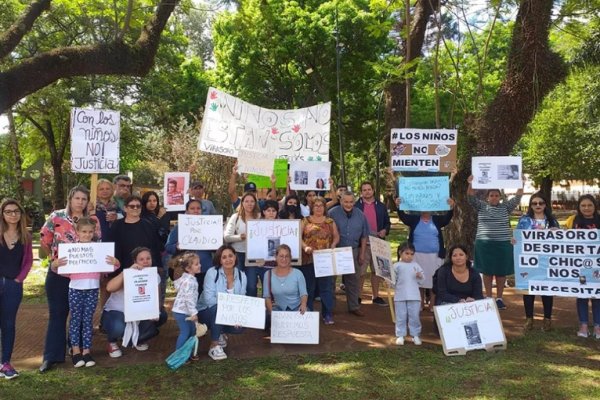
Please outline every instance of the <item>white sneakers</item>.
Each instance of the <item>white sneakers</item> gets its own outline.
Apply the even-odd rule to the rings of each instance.
[[[122,352],[118,344],[116,343],[110,342],[112,343],[108,343],[108,345],[107,349],[108,353],[111,358],[118,358],[122,356]]]
[[[418,346],[422,345],[422,341],[419,336],[414,336],[413,339],[413,343]],[[397,337],[396,340],[396,345],[400,345],[398,346],[404,345],[405,341],[404,337]]]
[[[218,345],[222,348],[223,348],[227,347],[227,343],[228,337],[226,334],[220,334],[218,341]]]
[[[217,361],[226,359],[227,357],[223,349],[220,345],[218,345],[214,347],[209,349],[208,354],[212,359]]]
[[[135,348],[139,351],[145,351],[149,349],[149,345],[146,343],[142,343],[135,346]]]

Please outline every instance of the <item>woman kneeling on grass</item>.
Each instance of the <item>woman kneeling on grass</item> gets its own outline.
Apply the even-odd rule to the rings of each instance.
[[[267,272],[265,282],[265,286],[263,292],[263,296],[266,300],[266,306],[269,313],[273,311],[299,311],[303,315],[307,310],[307,302],[308,296],[305,279],[302,273],[297,269],[291,267],[291,250],[288,245],[284,244],[277,247],[276,254],[276,267],[272,270]]]
[[[215,266],[208,270],[205,277],[203,291],[198,300],[197,309],[200,322],[206,324],[210,332],[211,342],[208,354],[213,360],[222,360],[228,358],[223,349],[227,344],[227,333],[237,334],[242,332],[241,327],[234,327],[216,324],[216,319],[218,303],[218,293],[226,293],[240,295],[246,295],[246,286],[247,284],[246,275],[236,267],[237,261],[236,253],[234,249],[231,245],[223,245],[217,250],[213,261]]]
[[[109,281],[107,285],[107,289],[111,294],[105,306],[102,314],[101,323],[102,327],[106,330],[108,342],[108,353],[111,358],[117,358],[122,356],[122,352],[117,342],[124,335],[126,326],[124,314],[124,279],[122,270],[118,275]],[[157,327],[163,324],[167,319],[167,315],[165,311],[161,310],[158,320],[148,320],[140,321],[138,327],[139,332],[138,341],[134,346],[138,351],[144,351],[148,350],[149,346],[146,342],[153,337],[159,334]],[[150,248],[139,247],[132,250],[131,257],[134,262],[131,268],[140,270],[152,266],[152,257]]]
[[[33,259],[31,238],[27,230],[25,214],[25,210],[17,201],[5,198],[0,207],[0,267],[0,331],[2,354],[0,369],[0,378],[11,379],[18,377],[18,373],[10,363],[15,340],[16,315],[23,296],[23,283],[31,268]]]

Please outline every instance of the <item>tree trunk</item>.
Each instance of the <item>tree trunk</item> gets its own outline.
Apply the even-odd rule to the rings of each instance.
[[[16,198],[22,205],[24,198],[24,190],[22,184],[23,171],[22,170],[22,159],[20,155],[19,147],[18,142],[18,137],[13,114],[11,109],[6,113],[9,124],[9,132],[11,148],[14,154],[14,162],[13,166],[14,170],[14,174],[17,184],[15,189],[16,191]]]
[[[538,106],[546,95],[559,83],[565,79],[567,72],[565,65],[561,58],[550,50],[548,40],[553,0],[522,0],[520,5],[513,31],[506,76],[495,98],[480,117],[474,120],[465,119],[464,131],[461,135],[467,135],[467,145],[459,164],[460,172],[452,186],[453,195],[457,197],[461,214],[475,214],[464,200],[467,185],[465,179],[470,173],[470,160],[473,155],[508,155],[525,130],[535,113]],[[450,243],[473,243],[476,231],[475,217],[468,215],[455,219],[449,229]]]
[[[547,176],[542,178],[540,185],[540,191],[544,197],[549,203],[546,207],[551,207],[552,202],[551,193],[552,195],[553,179]]]

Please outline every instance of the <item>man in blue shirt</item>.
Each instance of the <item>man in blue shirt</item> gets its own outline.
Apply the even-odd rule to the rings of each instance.
[[[360,276],[361,270],[360,266],[364,264],[365,260],[369,227],[366,219],[362,211],[355,207],[355,198],[352,193],[345,191],[341,197],[341,206],[332,208],[327,214],[335,221],[339,232],[340,240],[337,247],[352,247],[353,251],[355,271],[353,274],[348,274],[344,275],[345,290],[349,312],[357,316],[364,316],[364,314],[360,309],[359,299],[360,293]]]

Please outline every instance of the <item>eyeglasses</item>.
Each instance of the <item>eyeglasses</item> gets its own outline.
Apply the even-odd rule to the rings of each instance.
[[[128,205],[127,204],[127,208],[134,209],[141,209],[142,206],[139,204],[130,205],[132,204]]]
[[[4,215],[9,216],[14,216],[21,215],[21,210],[17,209],[15,210],[4,210],[3,213]]]
[[[536,202],[535,201],[530,203],[532,204],[530,205],[535,206],[540,206],[545,205],[545,202],[544,201]]]

